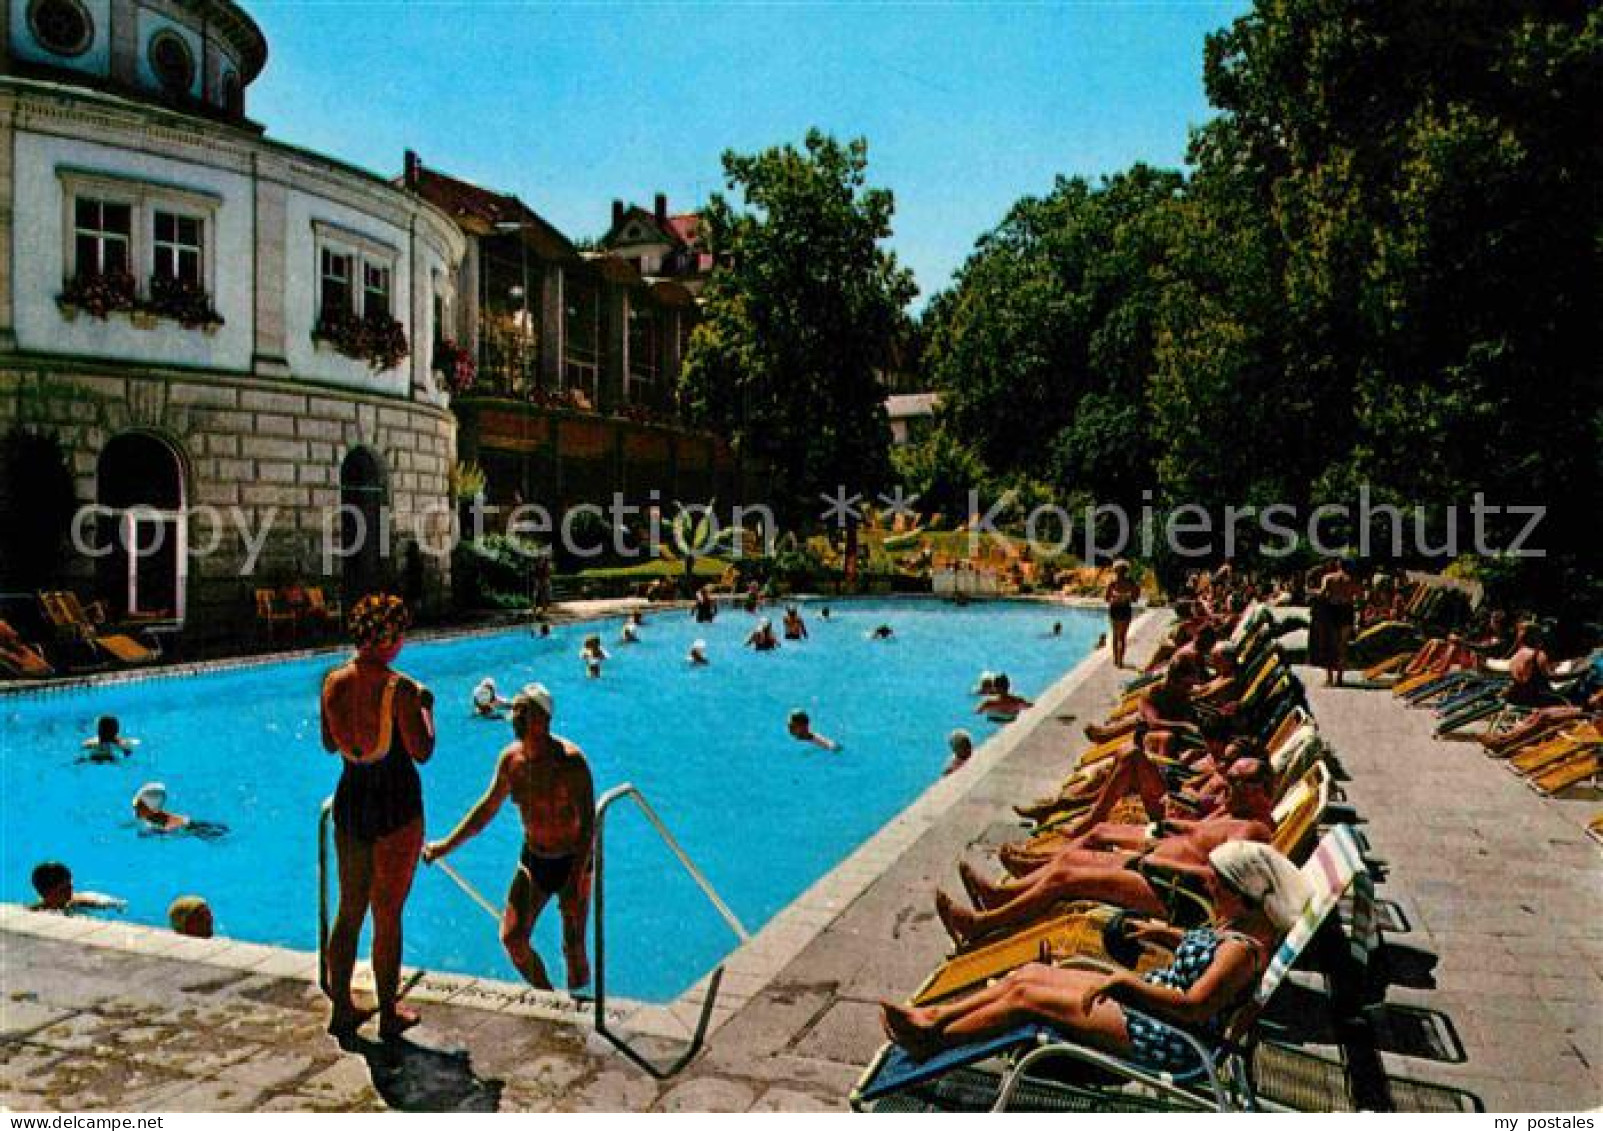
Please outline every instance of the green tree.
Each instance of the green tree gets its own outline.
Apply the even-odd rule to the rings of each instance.
[[[681,400],[691,418],[728,434],[739,452],[772,468],[777,513],[794,523],[818,512],[817,494],[842,486],[871,494],[889,482],[889,433],[881,375],[895,364],[897,343],[906,331],[905,307],[916,292],[911,274],[881,245],[890,235],[895,200],[888,190],[867,185],[867,145],[861,139],[845,144],[814,130],[800,149],[788,145],[753,155],[724,154],[727,185],[741,196],[740,206],[716,194],[704,215],[711,249],[719,264],[704,294],[703,320],[692,336],[682,378]]]

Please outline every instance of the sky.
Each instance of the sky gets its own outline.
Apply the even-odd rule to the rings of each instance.
[[[615,197],[650,206],[653,192],[666,192],[672,212],[691,210],[722,184],[720,155],[800,142],[810,127],[869,141],[869,181],[896,193],[894,250],[920,282],[919,306],[948,283],[981,234],[995,226],[1018,197],[1049,192],[1056,176],[1110,174],[1138,160],[1171,168],[1183,164],[1188,131],[1210,116],[1201,77],[1204,36],[1246,11],[1247,0],[1062,0],[1056,3],[824,3],[533,3],[520,0],[240,0],[269,38],[269,65],[250,90],[249,113],[273,136],[390,176],[399,173],[405,148],[417,150],[426,165],[517,196],[573,239],[603,234]]]

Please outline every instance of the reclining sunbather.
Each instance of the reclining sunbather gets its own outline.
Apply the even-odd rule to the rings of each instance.
[[[1141,933],[1143,941],[1161,941],[1173,946],[1175,958],[1169,966],[1140,978],[1129,970],[1105,971],[1030,964],[966,998],[924,1009],[882,1002],[882,1022],[888,1036],[915,1058],[924,1059],[944,1048],[1002,1033],[1033,1020],[1047,1021],[1090,1045],[1136,1061],[1155,1071],[1174,1071],[1194,1066],[1195,1054],[1176,1034],[1124,1009],[1129,1006],[1197,1032],[1205,1039],[1219,1036],[1229,1013],[1246,999],[1264,971],[1277,938],[1295,922],[1309,896],[1306,881],[1289,861],[1266,845],[1236,842],[1213,848],[1200,870],[1213,903],[1213,922],[1187,933],[1153,924]]]
[[[1561,706],[1545,707],[1535,711],[1507,731],[1500,734],[1487,733],[1478,737],[1484,748],[1493,754],[1505,754],[1527,744],[1537,738],[1560,729],[1570,723],[1577,722],[1603,711],[1603,688],[1589,698],[1584,706]]]
[[[1105,822],[1124,799],[1137,795],[1151,820],[1179,819],[1188,820],[1217,814],[1228,806],[1230,789],[1228,776],[1238,764],[1248,776],[1267,766],[1262,750],[1254,740],[1239,738],[1230,742],[1216,759],[1203,748],[1194,752],[1197,756],[1191,764],[1181,763],[1162,770],[1144,752],[1135,749],[1115,759],[1113,771],[1103,778],[1090,807],[1062,831],[1071,838],[1086,835]],[[1039,853],[1032,854],[1029,845],[1003,845],[999,853],[1004,862],[1039,862]],[[1261,814],[1266,820],[1272,808],[1273,781],[1264,795],[1265,806]]]
[[[1107,848],[1069,847],[1055,853],[1050,861],[1016,884],[979,885],[974,891],[981,905],[971,910],[955,903],[943,890],[936,893],[936,910],[951,937],[958,943],[1033,919],[1064,900],[1078,899],[1096,900],[1146,914],[1172,917],[1173,910],[1164,890],[1153,882],[1153,872],[1167,876],[1199,878],[1206,872],[1208,854],[1222,844],[1236,840],[1268,842],[1275,831],[1266,816],[1269,804],[1267,764],[1255,759],[1238,762],[1231,772],[1228,810],[1165,832],[1164,827],[1102,827],[1095,842]]]

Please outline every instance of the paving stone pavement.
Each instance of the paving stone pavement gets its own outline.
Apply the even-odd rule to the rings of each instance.
[[[1413,929],[1390,940],[1438,956],[1431,990],[1391,986],[1387,1002],[1429,1011],[1428,1021],[1441,1028],[1444,1017],[1464,1048],[1461,1064],[1386,1052],[1387,1074],[1451,1083],[1477,1093],[1492,1111],[1574,1111],[1603,1105],[1603,854],[1585,834],[1585,822],[1603,806],[1595,791],[1553,800],[1539,796],[1471,741],[1434,740],[1430,711],[1408,709],[1386,691],[1324,687],[1322,674],[1300,670],[1323,735],[1349,778],[1342,788],[1367,823],[1362,831],[1388,870],[1376,896],[1397,902]]]
[[[1054,787],[1084,742],[1078,725],[1104,714],[1123,676],[1099,661],[996,761],[970,767],[967,789],[715,1030],[701,1056],[681,1076],[660,1084],[575,1025],[442,1003],[424,1005],[424,1023],[399,1047],[361,1040],[343,1049],[323,1033],[324,1002],[313,984],[287,976],[297,961],[238,971],[0,929],[0,1104],[17,1110],[363,1111],[367,1110],[636,1111],[841,1110],[854,1080],[879,1043],[874,1003],[910,994],[948,948],[929,898],[936,885],[955,885],[954,860],[975,845],[1006,839],[1017,827],[1008,806]],[[1580,830],[1595,804],[1543,801],[1469,746],[1430,741],[1428,720],[1381,693],[1323,689],[1304,671],[1320,724],[1349,776],[1346,794],[1368,820],[1365,832],[1390,871],[1378,894],[1399,904],[1414,930],[1394,940],[1439,953],[1435,990],[1393,988],[1387,1001],[1446,1014],[1466,1054],[1458,1065],[1386,1053],[1388,1072],[1469,1088],[1493,1110],[1569,1110],[1597,1105],[1603,1092],[1603,931],[1597,914],[1603,859]],[[1160,625],[1152,619],[1137,626],[1136,648],[1151,645]],[[646,1039],[651,1056],[668,1056],[672,1043]]]

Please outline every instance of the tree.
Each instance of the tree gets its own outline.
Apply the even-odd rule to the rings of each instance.
[[[980,239],[952,289],[930,304],[926,354],[931,382],[941,391],[943,410],[957,436],[972,446],[995,472],[1052,477],[1061,489],[1086,491],[1110,502],[1134,502],[1150,477],[1151,459],[1143,413],[1126,413],[1121,406],[1139,405],[1152,361],[1158,310],[1184,182],[1179,174],[1138,166],[1095,185],[1081,178],[1060,178],[1048,196],[1020,200],[998,227]]]
[[[843,485],[850,492],[873,493],[889,481],[889,430],[880,375],[894,365],[896,344],[906,328],[904,308],[916,292],[911,274],[881,245],[890,235],[895,202],[889,190],[867,186],[867,142],[841,143],[815,130],[808,134],[801,149],[787,145],[752,155],[724,154],[723,163],[728,187],[742,196],[741,207],[717,193],[704,214],[710,247],[718,265],[704,293],[703,320],[693,333],[682,376],[681,402],[692,419],[725,433],[743,456],[765,463],[773,472],[776,514],[792,523],[818,513],[817,496]]]

